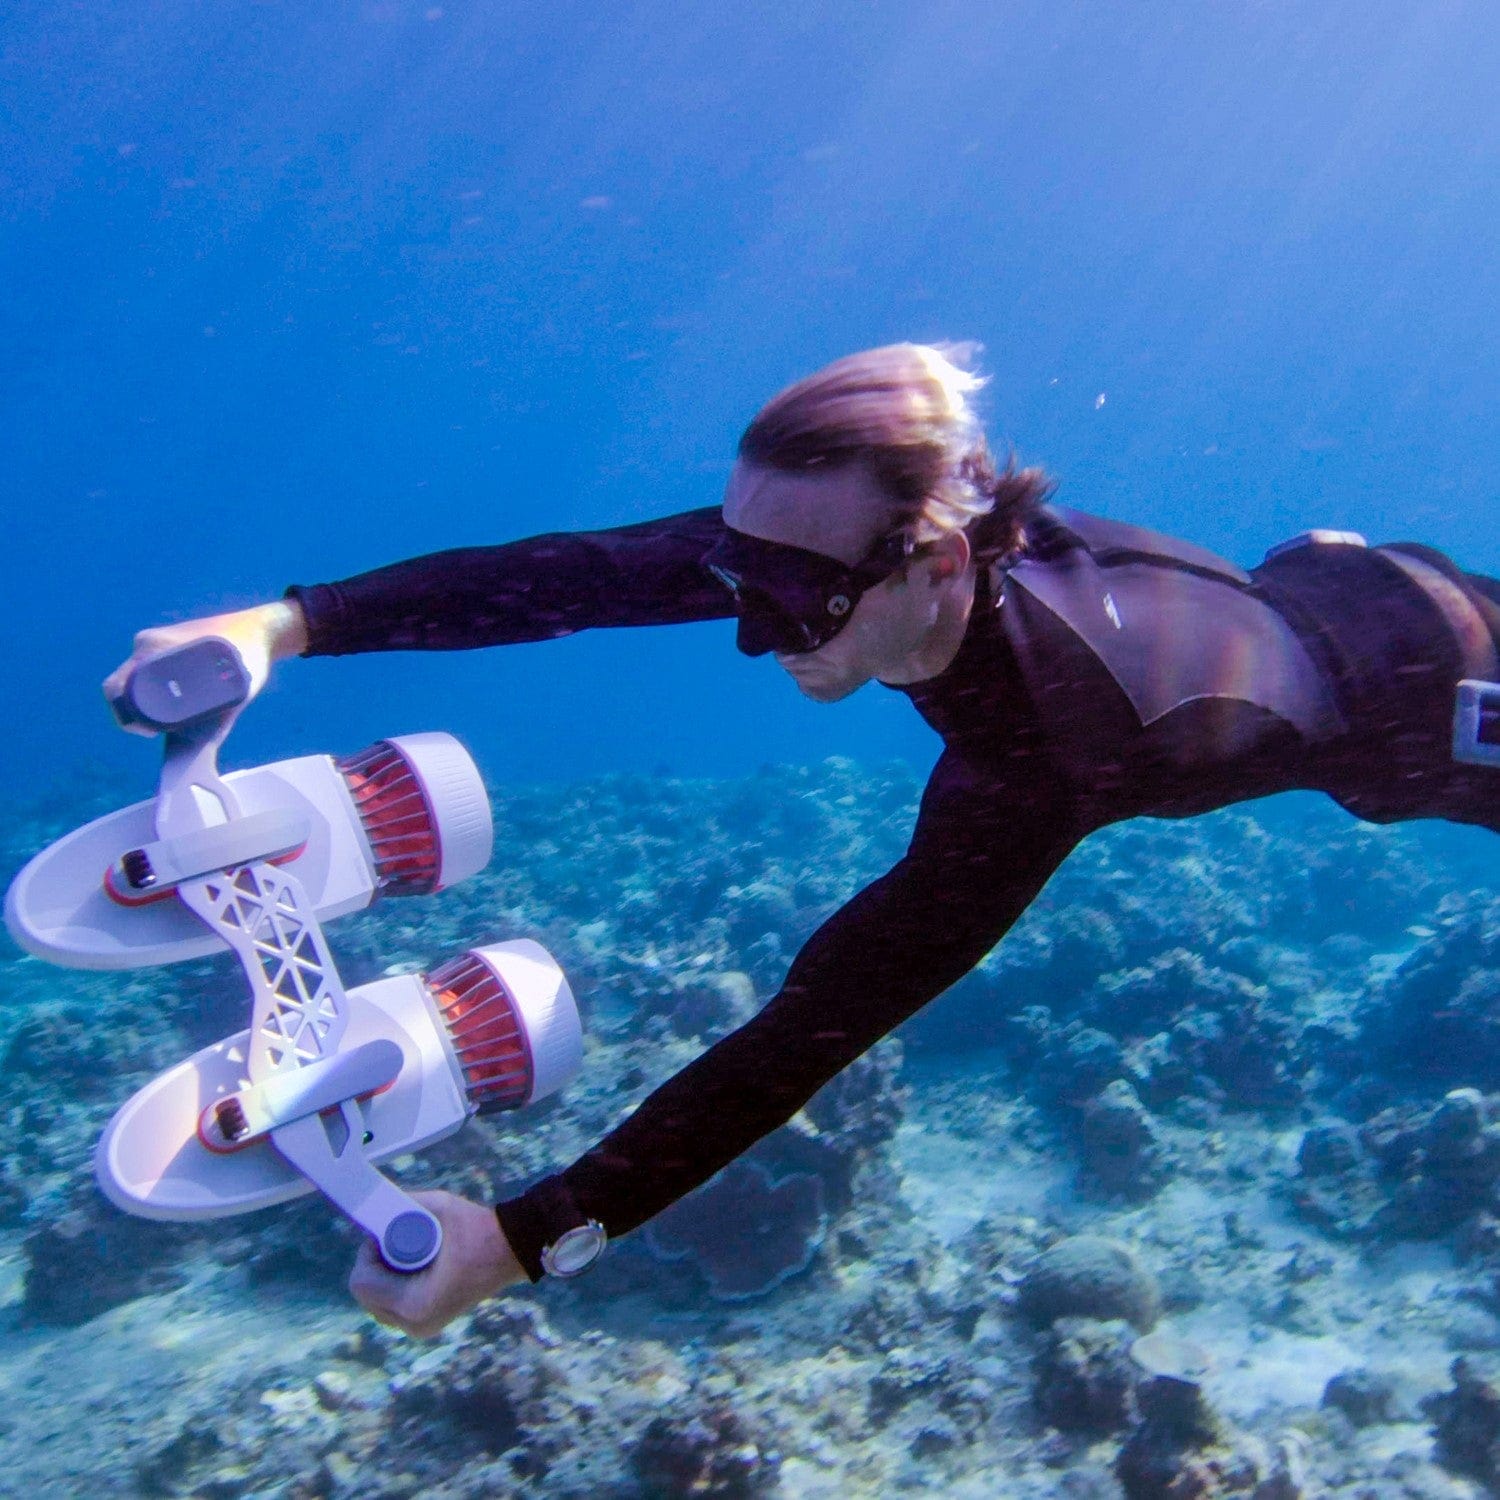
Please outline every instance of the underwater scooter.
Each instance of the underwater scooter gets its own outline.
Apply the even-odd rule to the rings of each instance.
[[[5,921],[16,942],[38,958],[69,967],[111,971],[186,960],[229,948],[239,960],[250,990],[250,1028],[199,1051],[147,1084],[118,1110],[97,1144],[94,1169],[102,1191],[125,1212],[165,1221],[216,1218],[268,1206],[317,1189],[374,1239],[387,1266],[410,1273],[430,1265],[442,1243],[439,1223],[374,1165],[446,1138],[477,1113],[520,1107],[555,1092],[577,1072],[583,1050],[578,1012],[564,973],[542,947],[526,939],[476,948],[424,975],[400,975],[345,990],[321,923],[368,906],[378,897],[429,894],[481,871],[491,857],[493,829],[488,798],[475,763],[456,740],[442,732],[396,737],[351,757],[305,756],[219,776],[217,752],[251,684],[242,660],[228,641],[207,637],[142,660],[113,704],[117,718],[166,735],[158,796],[80,827],[31,859],[7,891]]]

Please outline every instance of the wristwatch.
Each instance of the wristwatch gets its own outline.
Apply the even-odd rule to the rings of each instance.
[[[549,1275],[560,1278],[571,1278],[579,1275],[591,1268],[602,1253],[607,1243],[607,1233],[596,1220],[590,1219],[585,1222],[568,1229],[541,1251],[540,1259],[544,1271]]]

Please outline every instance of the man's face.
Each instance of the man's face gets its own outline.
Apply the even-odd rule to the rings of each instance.
[[[910,663],[932,631],[938,617],[939,591],[934,588],[934,560],[925,556],[909,561],[863,593],[840,631],[816,650],[798,653],[776,652],[776,659],[806,697],[819,702],[837,702],[873,679],[899,683],[918,679]],[[857,564],[894,525],[895,509],[871,476],[855,471],[791,476],[743,468],[726,497],[723,519],[735,531],[830,557],[849,566]]]
[[[937,620],[937,591],[928,584],[929,561],[912,561],[861,596],[842,631],[815,651],[793,654],[775,653],[775,659],[807,698],[828,704],[843,699],[874,679],[897,683],[916,679],[907,675],[907,664],[927,639]]]

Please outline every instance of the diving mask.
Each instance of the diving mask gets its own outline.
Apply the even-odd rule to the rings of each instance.
[[[736,646],[745,655],[812,653],[827,643],[846,625],[862,595],[891,575],[916,549],[903,530],[885,535],[853,567],[825,554],[763,539],[727,527],[723,537],[704,558],[704,566],[733,594],[739,621]]]

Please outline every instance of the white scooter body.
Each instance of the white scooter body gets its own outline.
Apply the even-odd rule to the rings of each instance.
[[[178,900],[166,900],[125,908],[107,894],[103,876],[123,850],[146,845],[156,838],[156,800],[127,806],[81,827],[35,856],[16,877],[6,896],[6,922],[14,941],[35,956],[64,967],[115,970],[179,962],[224,952],[224,943]],[[233,790],[245,815],[294,808],[306,814],[312,831],[306,846],[291,864],[310,897],[320,920],[328,921],[369,906],[375,895],[375,881],[352,798],[332,756],[314,755],[226,774],[223,781]]]
[[[238,1150],[224,1153],[209,1149],[198,1130],[206,1109],[247,1086],[249,1031],[243,1031],[192,1055],[145,1086],[117,1111],[98,1142],[95,1159],[99,1185],[115,1205],[132,1214],[160,1220],[191,1220],[220,1217],[273,1205],[313,1191],[313,1184],[276,1151],[267,1135]],[[419,975],[408,975],[374,982],[348,991],[349,1017],[345,1047],[380,1038],[393,1039],[402,1049],[402,1066],[393,1084],[358,1105],[366,1133],[365,1155],[374,1163],[424,1148],[457,1131],[472,1114],[451,1046],[446,1045],[437,1009]]]
[[[290,1165],[264,1134],[238,1150],[212,1150],[200,1124],[216,1105],[247,1087],[250,1032],[244,1031],[201,1050],[147,1084],[116,1113],[98,1143],[94,1160],[101,1189],[119,1208],[142,1217],[165,1220],[191,1220],[221,1217],[277,1204],[313,1191],[314,1184]],[[425,976],[411,974],[378,980],[347,991],[348,1023],[340,1048],[347,1052],[373,1040],[393,1040],[401,1049],[401,1065],[391,1085],[358,1102],[364,1132],[363,1153],[372,1163],[417,1151],[451,1135],[476,1113],[464,1064],[463,1026],[444,1015]],[[522,1105],[552,1094],[575,1074],[581,1061],[581,1036],[574,999],[560,969],[541,945],[522,939],[471,950],[503,987],[507,1004],[521,1017],[531,1053],[531,1085]]]
[[[381,893],[418,895],[480,872],[490,857],[493,829],[483,780],[464,748],[446,734],[424,734],[383,741],[349,760],[312,755],[219,777],[216,750],[249,691],[249,678],[231,644],[210,638],[140,662],[115,706],[118,717],[167,733],[159,796],[89,823],[37,855],[17,876],[5,898],[6,924],[21,947],[50,962],[89,969],[124,969],[234,951],[250,989],[251,1027],[186,1059],[145,1086],[116,1113],[95,1150],[96,1176],[105,1195],[127,1212],[164,1221],[213,1218],[265,1207],[318,1189],[373,1238],[390,1268],[411,1273],[431,1264],[442,1243],[438,1221],[375,1168],[375,1163],[416,1151],[454,1132],[476,1111],[520,1107],[556,1091],[577,1072],[583,1050],[579,1015],[565,976],[544,949],[527,939],[472,949],[425,975],[403,975],[345,991],[320,922],[366,907]]]

